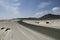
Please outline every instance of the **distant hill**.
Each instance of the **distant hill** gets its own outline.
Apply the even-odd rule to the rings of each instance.
[[[44,20],[47,19],[47,20],[54,19],[60,19],[60,15],[51,14],[47,14],[39,18],[40,19]]]
[[[51,14],[47,14],[39,18],[35,18],[31,17],[27,18],[16,18],[14,19],[25,20],[49,20],[56,19],[60,19],[60,15]]]
[[[15,18],[14,21],[15,19],[22,20],[38,20],[38,18]]]

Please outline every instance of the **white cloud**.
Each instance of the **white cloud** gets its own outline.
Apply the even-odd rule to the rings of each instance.
[[[49,13],[53,14],[57,14],[60,15],[60,7],[55,7],[49,10],[48,8],[48,10],[44,10],[44,8],[50,7],[48,6],[51,5],[51,2],[41,2],[38,6],[36,11],[37,11],[34,15],[34,17],[40,17],[44,15]]]
[[[50,2],[42,2],[38,5],[37,10],[38,12],[37,12],[34,14],[34,17],[40,17],[46,14],[51,12],[49,10],[44,10],[44,8],[48,7],[51,4]],[[43,9],[43,10],[42,10]]]
[[[3,17],[6,18],[11,18],[12,15],[12,19],[14,17],[19,17],[20,15],[20,13],[18,9],[20,8],[18,6],[22,5],[16,1],[20,1],[18,0],[13,0],[14,1],[12,3],[9,1],[12,1],[12,0],[4,0],[0,0],[0,6],[4,8],[1,8],[0,11],[2,9],[3,12],[0,12],[0,14],[4,14],[2,15],[6,14],[8,16]],[[18,3],[13,3],[15,2],[16,2]],[[9,13],[11,15],[8,15]]]
[[[16,0],[14,1],[18,1],[20,0]]]
[[[60,7],[54,7],[53,9],[52,7],[52,12],[53,14],[57,14],[60,15]]]
[[[46,14],[50,13],[50,11],[46,10],[44,11],[38,12],[33,16],[36,17],[40,17]]]
[[[41,9],[46,7],[50,5],[52,3],[48,2],[42,2],[38,5],[38,9]]]
[[[54,14],[60,15],[60,7],[55,7],[50,10],[47,10],[35,13],[34,17],[40,17],[44,15],[49,13]]]

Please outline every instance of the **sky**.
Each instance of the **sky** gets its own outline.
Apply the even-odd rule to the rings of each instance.
[[[51,14],[49,13],[53,14],[60,15],[60,0],[0,0],[0,19],[7,19],[18,18],[22,18],[33,17],[37,17],[37,18],[47,14]]]

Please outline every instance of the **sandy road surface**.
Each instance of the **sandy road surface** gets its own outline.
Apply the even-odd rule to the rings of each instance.
[[[17,23],[19,22],[14,21],[10,22],[10,21],[6,22],[0,22],[0,40],[60,40],[60,29],[55,29],[51,28],[41,27],[33,25],[28,24],[21,22]],[[11,29],[6,31],[7,28],[9,28]],[[2,27],[3,27],[5,28],[1,30]]]

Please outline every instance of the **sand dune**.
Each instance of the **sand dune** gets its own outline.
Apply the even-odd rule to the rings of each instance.
[[[23,22],[24,22],[35,25],[42,26],[46,26],[47,27],[60,29],[60,20],[58,19],[56,20],[23,20]],[[50,22],[48,24],[45,22]]]

